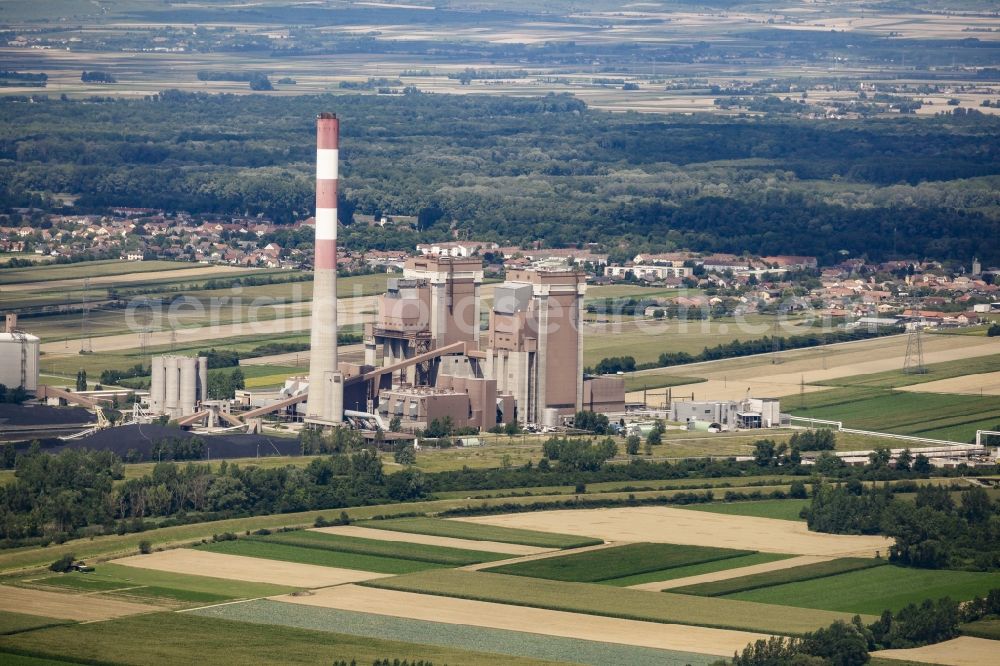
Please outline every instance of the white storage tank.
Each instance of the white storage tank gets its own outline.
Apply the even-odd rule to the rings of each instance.
[[[34,393],[38,386],[40,343],[40,339],[36,336],[16,331],[12,332],[0,332],[0,383],[4,384],[9,390],[22,386],[29,392]]]
[[[196,392],[198,384],[197,375],[198,362],[196,358],[180,358],[178,362],[180,374],[180,383],[179,404],[181,416],[186,416],[195,413]]]

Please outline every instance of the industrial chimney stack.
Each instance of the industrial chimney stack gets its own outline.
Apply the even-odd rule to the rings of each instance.
[[[332,113],[321,113],[317,119],[317,144],[315,238],[315,253],[309,387],[307,405],[307,420],[332,424],[341,424],[343,416],[343,378],[338,369],[336,280],[337,276],[337,200],[338,180],[339,120]]]

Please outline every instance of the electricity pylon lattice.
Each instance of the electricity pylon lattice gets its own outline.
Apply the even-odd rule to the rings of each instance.
[[[914,327],[911,331],[908,337],[906,353],[903,370],[904,374],[925,374],[927,371],[924,361],[922,342],[922,329],[918,327]]]

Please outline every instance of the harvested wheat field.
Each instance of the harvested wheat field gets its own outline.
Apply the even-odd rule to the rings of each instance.
[[[816,382],[901,369],[905,360],[907,336],[901,335],[782,352],[777,355],[758,355],[635,372],[634,377],[653,377],[657,375],[679,375],[697,377],[707,380],[699,383],[674,386],[672,390],[675,396],[694,394],[694,400],[741,400],[749,389],[751,394],[778,397],[797,394],[803,390],[810,392],[826,388],[809,385]],[[1000,353],[1000,340],[968,336],[938,335],[925,337],[923,343],[925,363],[930,364],[972,358]],[[642,391],[628,393],[627,400],[642,400]],[[776,358],[783,362],[774,364]]]
[[[318,591],[310,596],[280,596],[272,599],[284,602],[445,623],[525,632],[546,635],[723,656],[729,656],[751,642],[767,636],[757,633],[629,620],[430,595],[346,585]]]
[[[885,650],[872,653],[872,657],[877,657],[923,663],[951,666],[983,666],[997,663],[1000,652],[1000,641],[963,636],[952,640],[917,648]]]
[[[1000,395],[1000,372],[973,374],[901,387],[897,390],[915,392],[944,393],[974,395]]]
[[[754,565],[724,570],[665,581],[645,583],[629,586],[629,588],[652,591],[659,591],[691,585],[724,580],[811,564],[821,563],[835,559],[831,557],[805,555],[797,557]]]
[[[492,552],[519,556],[524,555],[532,555],[553,552],[551,549],[515,544],[486,541],[480,541],[458,538],[398,532],[355,526],[333,526],[335,527],[315,528],[309,530],[339,536],[352,537],[394,542],[400,542],[447,547],[460,549]]]
[[[175,549],[144,555],[133,556],[113,561],[115,564],[182,574],[208,576],[217,578],[284,585],[292,587],[315,588],[380,578],[389,575],[356,570],[296,563],[188,549]]]
[[[887,552],[891,540],[878,536],[835,535],[809,532],[805,523],[765,518],[719,514],[666,507],[628,507],[623,508],[545,511],[454,519],[462,521],[505,527],[556,532],[598,538],[609,541],[669,543],[829,557],[850,556],[871,557],[876,551]]]
[[[53,592],[4,586],[0,592],[0,611],[12,612],[85,622],[104,620],[162,610],[157,606],[121,601],[95,595],[83,595]]]

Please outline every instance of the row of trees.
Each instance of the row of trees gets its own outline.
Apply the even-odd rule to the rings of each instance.
[[[897,497],[888,485],[868,488],[856,480],[846,484],[814,483],[811,505],[803,512],[811,531],[846,534],[884,534],[896,540],[890,550],[890,559],[901,564],[927,568],[957,568],[981,570],[995,570],[1000,567],[1000,502],[994,502],[983,488],[977,487],[962,491],[956,503],[949,489],[932,485],[916,487],[913,501]]]
[[[910,604],[896,613],[886,610],[876,622],[866,626],[857,615],[849,622],[837,621],[829,627],[808,633],[800,638],[773,637],[756,641],[734,656],[731,666],[789,666],[798,665],[855,666],[869,662],[869,651],[887,649],[905,649],[945,641],[959,636],[959,623],[974,621],[990,615],[1000,614],[1000,589],[993,589],[986,595],[961,606],[950,598],[928,599],[919,604]]]
[[[309,118],[334,103],[349,130],[342,148],[345,190],[338,208],[422,215],[418,231],[359,227],[350,231],[352,247],[406,246],[447,237],[453,219],[485,239],[525,243],[542,237],[555,246],[593,241],[630,244],[637,250],[685,247],[707,251],[808,254],[831,263],[846,253],[878,259],[891,255],[964,259],[975,254],[995,263],[998,250],[983,240],[999,235],[998,222],[981,203],[995,197],[987,182],[955,181],[1000,173],[1000,152],[991,140],[1000,121],[992,118],[896,119],[877,124],[813,122],[767,118],[662,117],[592,111],[570,95],[528,99],[480,96],[409,95],[387,98],[359,95],[296,97],[205,95],[167,91],[147,100],[67,102],[38,99],[27,115],[17,99],[0,102],[0,122],[8,131],[0,142],[0,179],[9,194],[69,192],[77,196],[81,210],[128,204],[204,213],[264,214],[282,223],[308,216],[311,205]],[[836,179],[849,185],[833,189],[807,186],[808,182]],[[412,117],[423,119],[419,136],[412,133]],[[877,187],[898,184],[888,200]],[[109,121],[122,132],[107,134]]]

